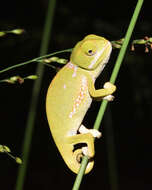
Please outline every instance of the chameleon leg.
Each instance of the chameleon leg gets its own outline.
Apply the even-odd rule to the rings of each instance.
[[[92,97],[99,100],[100,98],[104,98],[105,96],[105,99],[109,100],[107,101],[112,101],[114,97],[111,95],[114,91],[115,93],[116,88],[117,87],[109,82],[107,82],[105,83],[103,88],[101,89],[96,90],[94,86],[94,82],[90,79],[88,85],[89,92]],[[110,95],[112,96],[109,96]]]
[[[74,145],[82,143],[86,143],[87,145],[87,156],[92,157],[93,157],[95,152],[94,149],[94,136],[93,138],[92,134],[88,133],[84,134],[79,134],[72,136],[68,137],[67,139],[68,143]]]
[[[95,129],[88,129],[83,125],[82,124],[78,130],[81,134],[85,134],[88,133],[92,134],[92,136],[96,138],[100,138],[102,135],[102,133]],[[82,147],[82,151],[84,155],[88,155],[88,147]]]

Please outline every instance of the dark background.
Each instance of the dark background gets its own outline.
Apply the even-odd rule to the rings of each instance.
[[[93,171],[83,178],[81,189],[95,189],[100,188],[106,190],[112,190],[109,175],[109,164],[108,160],[109,150],[109,140],[114,146],[119,188],[124,190],[133,189],[143,190],[152,188],[151,174],[152,168],[152,152],[151,148],[152,144],[151,135],[152,131],[151,127],[152,103],[151,97],[152,93],[151,83],[152,79],[151,70],[152,51],[145,53],[145,46],[137,46],[133,52],[129,48],[126,55],[116,82],[117,88],[115,95],[115,101],[109,104],[102,125],[103,138],[96,141],[96,148],[95,165]],[[103,36],[110,40],[117,40],[124,36],[137,1],[96,1],[82,1],[58,0],[56,6],[54,20],[49,48],[48,52],[53,52],[64,49],[71,48],[86,35],[92,33]],[[59,154],[52,139],[46,119],[45,108],[45,98],[48,86],[56,72],[46,66],[36,115],[36,119],[29,161],[24,189],[26,190],[35,189],[39,190],[60,189],[60,188],[71,189],[75,179],[75,175],[66,167]],[[10,34],[0,39],[0,69],[26,61],[39,56],[40,47],[48,0],[18,1],[5,1],[0,2],[0,30],[11,30],[15,28],[23,28],[26,32],[19,36]],[[26,81],[21,85],[15,85],[0,83],[1,88],[0,95],[0,119],[1,123],[0,132],[0,143],[10,147],[14,155],[21,155],[25,128],[30,102],[31,94],[34,81]],[[10,190],[14,189],[17,175],[18,165],[6,155],[0,153],[0,189],[5,190]],[[145,1],[133,34],[131,39],[138,39],[147,36],[151,36],[152,26],[151,6],[150,1]],[[35,73],[36,63],[35,63],[10,71],[0,75],[0,80],[15,75],[26,76]],[[96,87],[101,88],[104,82],[109,80],[112,69],[119,51],[113,50],[109,64],[97,81]],[[100,103],[95,101],[87,115],[84,122],[86,126],[91,128],[94,122]],[[65,54],[60,57],[69,58],[69,54]],[[112,179],[117,175],[114,173]]]

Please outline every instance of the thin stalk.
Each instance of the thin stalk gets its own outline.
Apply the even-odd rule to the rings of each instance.
[[[26,172],[28,160],[30,149],[32,137],[36,115],[36,111],[38,100],[40,90],[43,76],[44,70],[44,66],[43,64],[39,64],[37,68],[36,75],[40,76],[39,77],[34,84],[33,88],[31,102],[28,116],[25,133],[22,152],[23,151],[22,157],[23,159],[23,163],[19,168],[16,186],[16,190],[23,190],[24,180]],[[48,11],[47,10],[46,20],[44,28],[43,36],[42,41],[40,52],[40,56],[42,56],[47,53],[50,37],[52,27],[53,19],[55,8],[56,0],[49,0]]]
[[[55,52],[45,55],[41,56],[28,61],[14,65],[9,67],[2,70],[0,70],[0,74],[5,72],[16,68],[19,67],[29,64],[35,62],[37,62],[45,58],[51,57],[51,56],[66,52],[71,52],[72,50],[72,48],[68,49],[62,50]]]
[[[124,43],[123,43],[118,56],[116,62],[115,66],[112,73],[110,80],[110,82],[114,84],[117,76],[118,76],[118,73],[120,69],[120,67],[124,57],[128,44],[135,25],[140,11],[143,3],[143,0],[138,0],[138,2],[136,6],[135,10],[129,25],[127,32],[125,36]],[[97,116],[97,118],[95,122],[94,127],[95,129],[99,129],[101,121],[103,117],[108,102],[105,100],[103,100],[101,104],[101,106],[99,110],[99,116]]]
[[[78,175],[76,177],[75,183],[72,189],[73,190],[78,190],[80,186],[82,178],[88,163],[88,157],[86,156],[84,156],[82,160],[80,169]]]
[[[120,69],[121,64],[125,54],[126,50],[127,47],[130,39],[138,17],[140,11],[144,0],[138,0],[137,4],[132,17],[127,31],[125,37],[124,42],[120,50],[119,54],[117,58],[116,63],[111,76],[110,81],[112,83],[114,83],[118,75],[118,73]],[[78,174],[74,183],[73,189],[71,190],[78,190],[82,180],[86,167],[87,166],[86,161],[88,162],[88,159],[85,155],[82,160],[82,163]],[[103,100],[102,102],[93,128],[95,129],[99,129],[100,125],[101,122],[106,108],[108,103],[106,100]],[[85,167],[83,167],[84,161],[85,159]],[[77,177],[80,176],[82,177]]]

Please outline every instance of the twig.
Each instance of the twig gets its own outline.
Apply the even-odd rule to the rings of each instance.
[[[55,55],[58,54],[67,52],[71,52],[72,51],[71,47],[70,49],[67,49],[59,51],[49,54],[38,57],[28,61],[18,64],[11,66],[2,70],[0,70],[0,74],[5,72],[16,68],[19,67],[32,63],[37,62],[39,62],[44,59]]]

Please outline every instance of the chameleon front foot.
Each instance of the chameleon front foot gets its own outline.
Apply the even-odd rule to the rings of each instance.
[[[102,99],[109,101],[113,101],[114,100],[114,96],[113,95],[110,95],[106,96]]]
[[[113,93],[116,89],[116,86],[109,82],[106,82],[104,85],[104,89],[107,89],[111,92],[109,93]],[[109,101],[113,101],[114,100],[114,96],[110,94],[106,96],[102,99]]]

